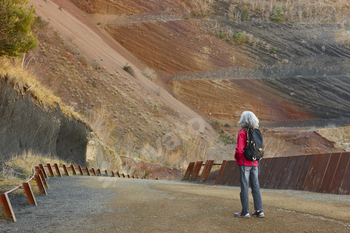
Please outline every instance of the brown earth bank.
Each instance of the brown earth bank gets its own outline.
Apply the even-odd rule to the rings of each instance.
[[[91,130],[90,126],[77,117],[62,111],[60,106],[57,102],[54,106],[50,106],[34,92],[31,91],[28,85],[21,86],[13,76],[0,74],[0,146],[1,150],[0,157],[1,171],[3,163],[9,161],[13,158],[19,156],[27,156],[32,153],[37,154],[42,154],[68,161],[75,164],[86,165],[86,150]]]
[[[240,211],[239,188],[235,187],[196,185],[185,182],[181,182],[158,180],[146,180],[126,179],[107,177],[56,177],[48,180],[50,187],[47,195],[36,196],[38,207],[29,206],[24,195],[11,195],[10,197],[17,219],[16,223],[1,220],[0,227],[5,232],[49,232],[53,231],[66,232],[84,232],[88,231],[111,232],[192,232],[196,231],[209,232],[236,232],[240,231],[249,232],[346,232],[350,230],[349,213],[350,201],[348,196],[344,196],[285,190],[270,190],[262,189],[262,196],[266,218],[256,218],[242,219],[233,217],[234,213]],[[250,210],[252,211],[252,199],[250,199]]]
[[[120,174],[124,173],[128,174],[132,177],[142,179],[140,178],[149,179],[155,179],[176,180],[180,180],[182,177],[182,171],[173,168],[167,167],[157,164],[153,164],[142,161],[138,161],[132,158],[124,157],[126,156],[121,156],[122,167],[119,171]]]

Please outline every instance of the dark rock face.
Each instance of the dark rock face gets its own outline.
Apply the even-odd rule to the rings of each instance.
[[[86,149],[88,141],[87,137],[90,131],[84,124],[74,119],[70,119],[63,115],[59,107],[55,110],[45,111],[42,107],[34,105],[28,93],[23,95],[19,93],[9,84],[4,80],[0,82],[0,163],[7,161],[13,156],[20,155],[29,151],[35,154],[39,154],[45,156],[55,157],[74,164],[82,165],[86,165]]]

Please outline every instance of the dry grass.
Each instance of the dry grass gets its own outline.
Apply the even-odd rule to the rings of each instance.
[[[154,82],[156,82],[158,77],[157,76],[157,75],[153,69],[147,67],[142,73],[144,75],[149,79]]]
[[[192,14],[194,14],[196,16],[200,16],[205,17],[209,15],[212,10],[212,5],[214,2],[214,0],[191,0],[190,3],[190,4],[192,8]]]
[[[187,167],[189,161],[203,160],[205,157],[206,149],[208,149],[208,141],[204,140],[200,133],[196,134],[192,132],[185,127],[176,128],[160,137],[155,142],[147,141],[143,141],[143,146],[138,150],[135,145],[140,140],[136,138],[132,132],[130,132],[123,138],[119,152],[128,157],[150,163],[168,166],[178,169],[183,169]]]
[[[128,132],[124,137],[121,144],[121,152],[127,156],[132,157],[133,157],[135,151],[136,143],[137,139],[132,132]]]
[[[229,7],[228,12],[228,16],[230,20],[240,21],[242,16],[242,15],[241,11],[237,9],[237,5],[233,4],[232,3]]]
[[[110,113],[108,109],[105,107],[96,107],[94,108],[86,111],[85,116],[85,118],[89,124],[94,130],[98,137],[108,145],[113,145],[114,143],[113,135],[114,133],[117,129],[117,125],[113,123],[113,118]]]
[[[30,152],[24,153],[20,156],[13,156],[13,158],[3,164],[1,169],[0,176],[0,191],[8,191],[26,181],[32,176],[32,168],[40,164],[45,164],[49,163],[52,164],[56,163],[60,165],[64,164],[64,162],[57,159],[53,159],[48,156],[44,157],[40,155],[34,154]],[[29,183],[33,186],[36,193],[39,193],[36,187],[36,181]],[[15,192],[23,193],[23,189]]]
[[[259,0],[240,0],[236,1],[230,0],[232,4],[228,10],[228,14],[229,18],[240,21],[242,19],[239,17],[234,17],[234,7],[237,6],[240,8],[247,7],[251,15],[252,14],[258,14],[263,20],[270,21],[272,11],[277,3],[281,6],[284,12],[284,22],[294,22],[298,21],[318,23],[340,23],[342,24],[350,22],[350,17],[348,8],[349,6],[349,1],[345,0],[332,1],[316,0],[299,1],[289,0],[279,0],[273,1],[267,0],[263,1]]]
[[[174,98],[178,99],[180,96],[181,88],[178,81],[174,81],[172,82],[171,83],[172,90],[173,92]]]
[[[264,139],[265,152],[265,156],[270,157],[283,157],[288,150],[289,149],[285,141],[285,140],[282,139],[268,138],[265,141]]]
[[[74,112],[72,108],[67,106],[56,96],[47,88],[41,85],[39,81],[32,75],[28,72],[22,68],[22,59],[9,59],[4,57],[0,59],[0,81],[6,81],[12,85],[17,92],[23,96],[28,93],[34,102],[42,106],[45,110],[57,109],[57,104],[59,104],[62,111],[67,117],[76,119],[81,117],[77,114],[79,113]]]

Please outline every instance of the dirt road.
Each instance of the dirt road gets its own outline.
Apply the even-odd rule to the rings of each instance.
[[[140,180],[103,177],[65,177],[61,178],[50,178],[48,181],[50,188],[47,196],[43,195],[37,197],[38,206],[29,206],[24,195],[11,195],[10,197],[17,219],[16,223],[5,221],[0,221],[0,232],[7,232],[165,232],[236,232],[240,231],[251,232],[350,232],[350,195],[343,196],[293,191],[273,190],[262,190],[266,218],[262,219],[253,218],[247,219],[233,218],[234,212],[240,210],[239,191],[238,187],[197,185],[193,183],[156,180]]]

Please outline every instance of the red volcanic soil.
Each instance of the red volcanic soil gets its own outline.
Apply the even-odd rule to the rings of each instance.
[[[159,12],[170,9],[179,12],[183,12],[189,8],[185,1],[181,0],[135,0],[131,1],[119,0],[118,1],[114,0],[111,1],[101,0],[85,1],[75,0],[69,0],[77,6],[82,10],[89,14],[119,15],[124,14],[138,14],[146,12],[155,11]]]
[[[182,101],[208,115],[221,120],[232,120],[232,122],[237,122],[242,112],[248,110],[255,112],[260,121],[276,121],[287,120],[306,119],[310,116],[300,110],[298,106],[287,102],[279,96],[273,90],[257,79],[237,79],[235,80],[205,80],[177,81],[171,82],[173,89]]]
[[[253,68],[251,59],[246,55],[235,50],[225,41],[209,35],[202,34],[199,26],[201,22],[197,20],[179,20],[177,21],[170,21],[143,23],[127,24],[120,25],[111,23],[104,28],[111,36],[125,48],[153,69],[169,73],[174,73],[182,71],[190,72],[217,69],[223,67],[234,67],[246,65],[246,68]]]

